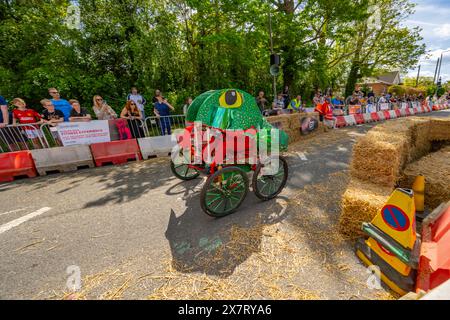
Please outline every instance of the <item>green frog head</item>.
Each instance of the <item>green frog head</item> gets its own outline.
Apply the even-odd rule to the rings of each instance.
[[[222,90],[214,90],[206,92],[196,98],[188,109],[186,120],[189,122],[200,122],[207,126],[224,130],[246,130],[254,127],[258,132],[272,129],[272,127],[261,114],[260,110],[257,105],[255,98],[251,95],[241,90],[233,89],[224,89]],[[287,136],[285,132],[280,131],[280,149],[287,149]],[[263,137],[267,137],[266,133]]]

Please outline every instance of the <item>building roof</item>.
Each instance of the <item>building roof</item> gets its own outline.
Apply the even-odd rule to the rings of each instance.
[[[393,71],[395,72],[391,72],[378,76],[377,78],[380,82],[392,85],[396,85],[401,84],[401,82],[400,71]]]

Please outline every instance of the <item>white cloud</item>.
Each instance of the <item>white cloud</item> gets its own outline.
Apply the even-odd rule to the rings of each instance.
[[[446,23],[432,30],[436,33],[437,37],[445,39],[450,39],[450,24],[448,23]]]

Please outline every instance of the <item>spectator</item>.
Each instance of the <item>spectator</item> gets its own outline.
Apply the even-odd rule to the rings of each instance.
[[[170,117],[170,110],[174,111],[174,107],[170,104],[167,101],[162,95],[160,91],[158,90],[157,89],[155,99],[158,101],[154,103],[154,113],[157,117],[159,119],[161,130],[162,135],[171,135],[171,125],[169,115]]]
[[[319,104],[321,104],[321,94],[318,90],[318,92],[316,92],[313,98],[313,103],[314,107],[318,105]]]
[[[189,108],[193,101],[194,100],[190,97],[189,97],[185,100],[185,104],[183,106],[183,113],[186,117]]]
[[[283,109],[289,108],[288,107],[291,101],[289,91],[289,86],[286,85],[284,88],[283,93],[283,103],[284,101]]]
[[[117,114],[104,100],[101,96],[97,95],[96,94],[93,98],[93,109],[96,116],[98,120],[113,120],[118,118]]]
[[[16,109],[13,110],[13,125],[22,124],[36,124],[38,125],[42,123],[42,118],[36,110],[26,108],[26,104],[24,100],[20,98],[15,98],[12,102]],[[36,126],[24,126],[20,129],[24,130],[21,132],[26,139],[22,142],[31,141],[34,148],[41,148],[40,137],[42,136],[39,130]]]
[[[69,101],[72,107],[72,109],[70,113],[70,119],[69,117],[70,122],[86,122],[91,121],[91,116],[88,111],[84,108],[81,108],[79,101],[73,99]]]
[[[279,93],[274,101],[272,105],[272,109],[275,110],[280,110],[284,108],[284,98],[283,93]]]
[[[256,98],[256,102],[262,114],[265,110],[267,110],[269,105],[269,101],[266,99],[264,91],[260,90],[262,91],[259,91],[258,95]]]
[[[44,99],[40,101],[41,104],[44,108],[43,115],[42,113],[43,122],[48,124],[52,126],[54,126],[64,121],[64,115],[60,110],[56,110],[52,102],[48,99]]]
[[[138,91],[136,87],[132,87],[131,89],[131,93],[127,95],[127,101],[131,100],[135,102],[142,115],[142,118],[145,119],[145,109],[146,101],[144,97],[138,93]]]
[[[55,88],[49,88],[48,91],[49,93],[52,97],[51,101],[53,104],[56,110],[60,110],[64,115],[64,121],[69,121],[70,113],[72,109],[72,107],[68,101],[64,99],[61,98],[60,95],[59,91]]]
[[[9,123],[9,118],[7,101],[5,100],[3,96],[0,96],[0,128],[6,127]]]
[[[359,86],[356,86],[355,90],[353,94],[354,97],[355,95],[358,99],[362,99],[364,97],[364,93],[361,91]]]
[[[142,114],[137,105],[133,100],[128,100],[121,113],[120,118],[125,119],[127,120],[128,124],[131,129],[132,135],[135,138],[141,138],[145,137],[144,132],[142,126]]]
[[[292,109],[298,112],[304,111],[302,107],[302,100],[300,95],[297,95],[297,97],[291,101],[291,102],[288,109]]]

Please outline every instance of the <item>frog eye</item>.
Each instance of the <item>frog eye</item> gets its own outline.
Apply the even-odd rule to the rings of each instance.
[[[242,106],[243,100],[242,95],[238,92],[235,90],[229,90],[225,92],[224,92],[219,99],[219,103],[221,107],[226,108],[238,108]]]

